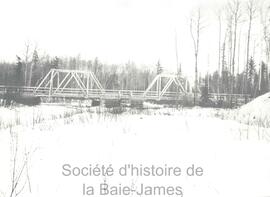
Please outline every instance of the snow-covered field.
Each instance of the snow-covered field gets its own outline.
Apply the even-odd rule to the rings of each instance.
[[[192,108],[171,109],[167,108],[139,110],[129,109],[123,113],[118,115],[110,113],[106,109],[97,107],[88,109],[62,106],[41,105],[36,107],[0,108],[0,197],[11,197],[12,179],[19,180],[13,195],[42,197],[53,196],[83,196],[83,184],[90,185],[96,185],[105,181],[110,185],[120,186],[119,184],[135,187],[142,183],[151,186],[160,185],[182,186],[183,196],[191,197],[204,196],[209,197],[213,196],[262,197],[270,196],[270,136],[267,124],[256,121],[250,121],[250,117],[254,120],[253,115],[247,115],[248,111],[252,114],[251,107],[232,110]],[[198,167],[202,167],[204,171],[203,176],[194,177],[183,174],[178,177],[121,177],[117,176],[107,177],[80,176],[68,177],[62,175],[62,164],[81,167],[98,164],[107,166],[111,164],[116,169],[126,164],[149,166],[178,166],[184,169],[193,164]],[[14,157],[16,160],[14,169]]]

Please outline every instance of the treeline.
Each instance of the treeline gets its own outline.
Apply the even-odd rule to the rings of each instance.
[[[244,71],[233,76],[231,72],[227,70],[223,70],[220,76],[217,70],[213,74],[209,74],[199,79],[201,85],[200,88],[208,88],[208,92],[217,93],[222,93],[243,94],[247,94],[254,98],[265,93],[269,91],[269,82],[268,80],[270,76],[268,73],[268,68],[265,62],[261,62],[256,64],[252,56],[248,62],[247,73],[247,81],[246,78],[246,72]]]
[[[37,86],[49,71],[50,69],[55,68],[61,69],[80,70],[89,70],[93,72],[96,76],[105,89],[120,89],[141,90],[145,90],[151,82],[157,73],[154,65],[154,69],[148,68],[142,68],[137,66],[132,62],[128,62],[124,65],[111,65],[103,63],[97,58],[93,60],[84,60],[79,57],[69,57],[65,58],[53,57],[48,56],[40,58],[37,51],[35,50],[30,58],[23,59],[17,56],[17,62],[13,63],[8,63],[4,62],[0,63],[1,74],[0,75],[0,85],[13,86]]]
[[[133,62],[128,62],[124,65],[111,65],[103,63],[97,58],[93,60],[84,60],[79,57],[69,57],[63,58],[47,56],[40,58],[37,51],[34,51],[32,57],[27,61],[17,56],[17,62],[13,63],[2,62],[0,65],[1,70],[0,77],[0,85],[13,86],[37,86],[49,71],[49,70],[53,68],[77,70],[89,70],[93,72],[101,83],[105,89],[145,90],[149,85],[155,76],[163,72],[163,69],[159,62],[150,68],[144,68],[136,66]],[[199,87],[201,91],[207,87],[209,93],[223,93],[248,94],[255,97],[269,91],[269,76],[267,66],[263,61],[257,64],[251,56],[248,65],[247,87],[245,87],[245,80],[246,74],[244,71],[234,76],[232,74],[229,70],[224,69],[221,75],[216,71],[210,74],[206,74],[205,76],[199,75]],[[231,83],[235,80],[234,84]],[[233,86],[233,92],[232,89],[232,84]]]

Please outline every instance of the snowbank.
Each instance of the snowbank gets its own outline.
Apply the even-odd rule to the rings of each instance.
[[[270,126],[270,93],[267,93],[263,95],[258,97],[252,101],[243,106],[239,109],[239,113],[238,120],[239,120],[248,124],[255,124],[259,126],[268,127]]]

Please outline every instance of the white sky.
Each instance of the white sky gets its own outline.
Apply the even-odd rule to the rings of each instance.
[[[199,70],[207,70],[207,56],[217,56],[217,29],[210,26],[211,20],[215,17],[213,8],[218,4],[216,0],[198,0],[194,1],[182,0],[0,0],[0,23],[1,27],[0,46],[0,60],[15,61],[16,54],[22,55],[25,49],[25,42],[29,41],[34,44],[36,43],[41,51],[45,52],[53,56],[76,56],[80,54],[82,58],[88,58],[93,59],[97,57],[103,62],[111,64],[123,64],[130,60],[134,62],[138,65],[146,65],[151,66],[156,64],[159,59],[164,67],[169,70],[176,70],[175,41],[175,33],[177,31],[179,59],[183,66],[183,70],[187,72],[193,71],[194,66],[193,47],[189,29],[190,13],[191,8],[198,4],[203,6],[209,8],[204,15],[205,24],[207,27],[207,33],[202,32],[202,40]],[[210,64],[216,66],[214,62],[216,58],[211,58]]]

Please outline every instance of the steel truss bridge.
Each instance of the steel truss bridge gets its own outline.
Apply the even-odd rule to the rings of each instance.
[[[116,90],[104,89],[103,87],[93,72],[89,71],[70,70],[60,69],[51,69],[36,87],[1,86],[0,87],[0,93],[11,92],[22,92],[20,93],[44,97],[49,99],[60,98],[83,99],[120,99],[143,100],[182,100],[186,96],[192,94],[187,92],[187,81],[175,75],[169,74],[160,74],[155,77],[146,90]],[[242,97],[246,97],[247,95],[230,94],[232,95],[225,94],[210,94],[211,97],[227,99]],[[168,91],[173,89],[175,91]]]

